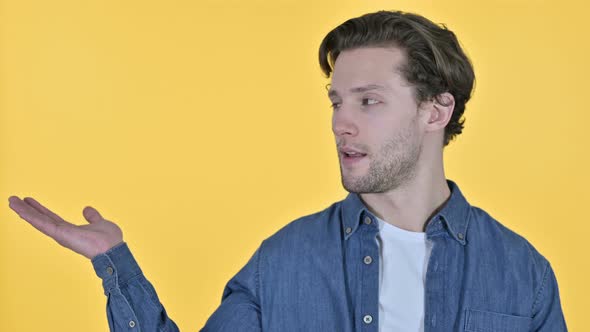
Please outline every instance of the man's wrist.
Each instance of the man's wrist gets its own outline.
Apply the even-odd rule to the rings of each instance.
[[[113,287],[119,287],[124,284],[130,279],[142,273],[140,268],[128,247],[126,242],[121,242],[103,253],[97,255],[91,259],[93,267],[97,276],[103,280],[103,285],[106,295]]]

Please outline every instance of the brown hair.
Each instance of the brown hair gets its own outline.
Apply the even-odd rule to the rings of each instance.
[[[455,105],[453,113],[449,122],[445,128],[444,141],[444,147],[457,135],[461,133],[465,119],[461,119],[465,109],[465,105],[470,98],[474,83],[475,77],[472,64],[461,48],[455,34],[443,24],[440,26],[419,15],[400,11],[379,11],[350,19],[335,28],[326,35],[321,43],[319,50],[319,58],[320,66],[326,77],[330,77],[335,62],[341,51],[363,47],[398,47],[403,50],[406,56],[406,63],[399,69],[403,76],[415,89],[415,97],[418,103],[436,98],[437,102],[442,103],[438,96],[446,91],[452,94],[455,100]]]

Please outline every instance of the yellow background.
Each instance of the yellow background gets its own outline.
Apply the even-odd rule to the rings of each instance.
[[[417,12],[455,31],[475,66],[477,83],[473,99],[467,106],[465,132],[445,150],[447,177],[457,182],[469,201],[528,239],[553,265],[559,282],[563,308],[570,331],[587,331],[584,315],[590,303],[587,212],[590,184],[587,128],[590,121],[587,97],[590,72],[588,6],[581,1],[304,1],[298,0],[246,1],[54,1],[0,0],[0,197],[6,201],[0,207],[0,331],[107,331],[106,297],[89,261],[63,248],[31,227],[8,208],[9,195],[32,196],[73,223],[83,224],[82,208],[89,204],[122,227],[125,238],[167,310],[183,331],[197,331],[219,304],[224,284],[244,265],[261,241],[294,219],[323,209],[344,197],[331,127],[331,111],[317,59],[318,46],[326,33],[346,19],[380,9],[398,9]]]

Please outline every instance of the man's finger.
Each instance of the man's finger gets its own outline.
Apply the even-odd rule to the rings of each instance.
[[[74,225],[62,220],[56,220],[46,215],[41,213],[30,205],[21,200],[15,196],[9,197],[9,205],[19,216],[30,224],[35,228],[45,234],[53,238],[59,242],[64,239],[56,239],[57,231],[57,227],[76,227]]]
[[[65,220],[44,206],[33,198],[31,197],[26,197],[22,200],[34,208],[41,213],[46,215],[51,218],[59,222],[65,222]]]
[[[88,206],[83,209],[83,214],[87,221],[90,223],[98,222],[104,220],[104,219],[97,210],[90,206]]]

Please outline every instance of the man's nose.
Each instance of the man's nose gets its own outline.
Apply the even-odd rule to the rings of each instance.
[[[354,109],[349,106],[345,106],[343,103],[338,110],[333,111],[332,122],[332,130],[335,136],[350,135],[355,137],[358,133],[358,124],[355,118],[355,114]]]

